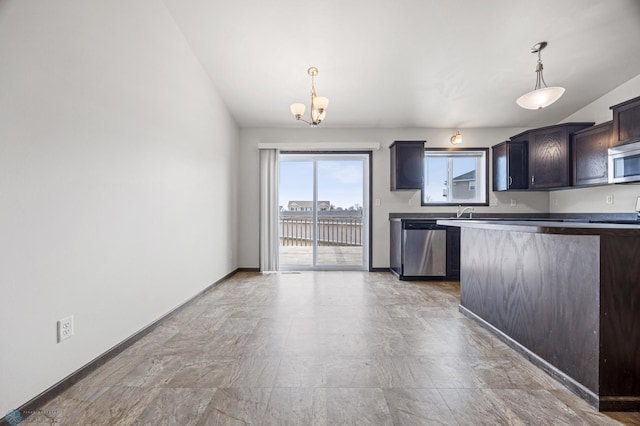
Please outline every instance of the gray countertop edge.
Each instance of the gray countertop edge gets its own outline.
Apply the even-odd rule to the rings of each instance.
[[[639,216],[635,213],[543,213],[517,213],[513,214],[505,213],[474,213],[472,218],[477,219],[490,218],[513,219],[515,220],[522,219],[530,220],[535,219],[546,220],[559,219],[566,220],[564,219],[575,220],[581,219],[600,220],[637,220]],[[389,213],[389,220],[398,219],[440,219],[455,218],[455,213]]]
[[[631,236],[640,236],[640,225],[611,224],[576,222],[569,222],[547,221],[543,220],[535,221],[501,220],[494,221],[478,219],[470,220],[455,219],[451,220],[447,219],[439,219],[436,224],[447,226],[455,226],[463,228],[470,228],[491,229],[505,231],[552,234],[583,235],[602,235],[606,234],[620,236],[628,235]]]

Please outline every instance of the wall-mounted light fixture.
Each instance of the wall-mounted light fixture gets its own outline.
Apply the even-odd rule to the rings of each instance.
[[[462,143],[462,139],[461,135],[459,131],[457,131],[450,139],[451,144],[456,145],[460,144]]]
[[[565,91],[565,89],[561,87],[549,87],[548,88],[543,76],[543,65],[541,59],[541,51],[547,46],[547,42],[542,41],[536,44],[531,48],[531,53],[538,53],[538,60],[536,66],[536,84],[534,90],[519,97],[516,101],[519,106],[526,109],[530,109],[534,110],[541,109],[554,103],[562,96]]]
[[[307,121],[301,118],[305,111],[305,105],[301,103],[295,103],[290,106],[290,110],[297,120],[303,121],[313,127],[317,127],[324,119],[326,115],[326,109],[328,105],[328,98],[316,96],[317,95],[314,83],[314,78],[318,73],[318,69],[315,67],[310,67],[307,72],[311,77],[311,93],[310,116],[311,121]]]

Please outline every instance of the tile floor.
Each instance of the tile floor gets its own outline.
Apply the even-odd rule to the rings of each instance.
[[[443,282],[401,282],[388,273],[343,272],[307,272],[272,274],[239,273],[214,288],[168,319],[146,336],[43,407],[42,411],[55,412],[42,420],[68,425],[248,425],[566,425],[640,424],[640,413],[599,413],[458,311],[459,283]]]

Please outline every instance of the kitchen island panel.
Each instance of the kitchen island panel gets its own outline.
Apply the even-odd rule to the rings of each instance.
[[[596,395],[598,390],[599,294],[599,237],[588,235],[558,235],[503,231],[463,227],[462,234],[461,306],[470,311],[565,374],[572,377]]]
[[[637,223],[589,223],[546,221],[439,220],[438,224],[462,227],[461,251],[461,312],[479,322],[533,362],[601,411],[639,411],[640,405],[640,227]]]

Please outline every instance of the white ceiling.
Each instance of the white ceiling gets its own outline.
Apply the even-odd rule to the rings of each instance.
[[[635,0],[319,0],[164,0],[174,19],[212,79],[231,112],[241,127],[301,127],[288,110],[292,102],[309,103],[310,79],[306,72],[309,65],[320,68],[315,84],[319,95],[328,97],[330,102],[323,127],[431,127],[446,128],[543,126],[556,123],[623,83],[640,74],[640,1]],[[541,111],[522,110],[514,101],[519,95],[534,89],[536,56],[529,49],[540,40],[550,43],[542,54],[547,85],[566,87],[566,94],[555,104]]]

